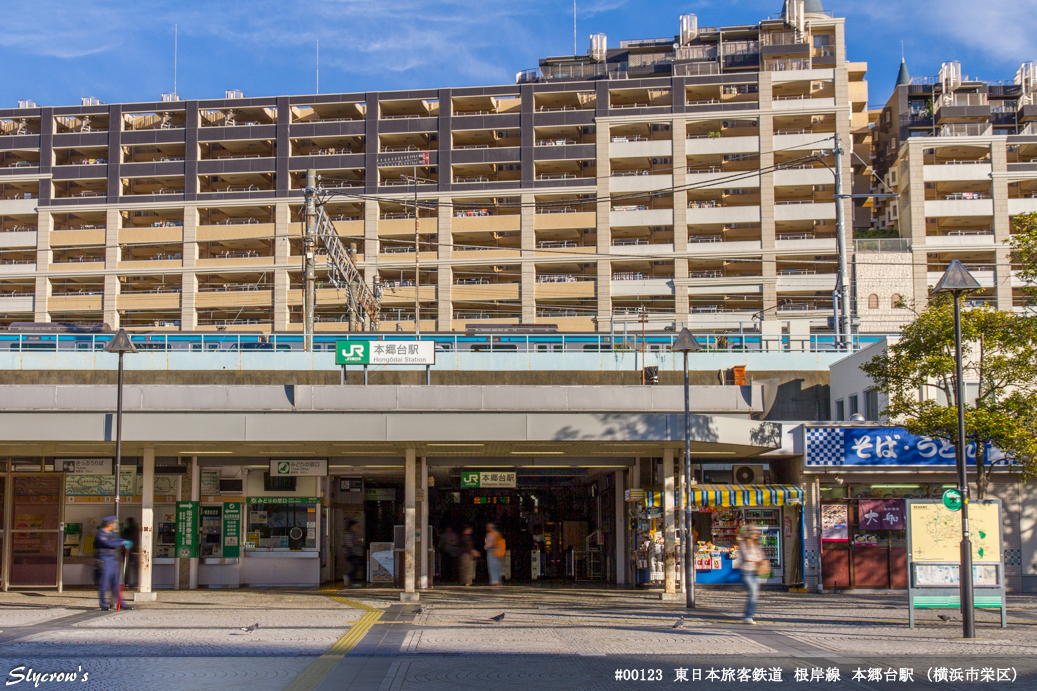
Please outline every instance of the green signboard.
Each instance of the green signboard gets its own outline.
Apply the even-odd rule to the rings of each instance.
[[[175,556],[179,558],[194,558],[198,556],[199,506],[197,501],[176,502]]]
[[[951,511],[956,511],[960,510],[963,502],[962,495],[959,489],[949,488],[943,493],[942,500],[944,506]]]
[[[240,556],[241,514],[241,503],[233,502],[235,503],[224,503],[223,508],[223,539],[222,556],[225,558],[236,558]]]
[[[468,471],[462,471],[461,476],[461,488],[516,488],[517,476],[515,471],[506,472],[494,471],[490,472]]]
[[[318,497],[252,497],[247,499],[248,504],[319,504],[322,500]]]

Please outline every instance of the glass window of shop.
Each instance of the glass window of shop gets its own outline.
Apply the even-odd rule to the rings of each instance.
[[[313,551],[317,549],[319,498],[271,498],[252,498],[248,506],[248,528],[246,542],[246,551]]]

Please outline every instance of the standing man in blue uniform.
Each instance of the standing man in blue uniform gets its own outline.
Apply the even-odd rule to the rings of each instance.
[[[121,570],[120,548],[124,547],[124,541],[117,533],[117,518],[113,515],[104,518],[96,535],[94,545],[94,552],[97,559],[100,572],[100,577],[98,582],[100,609],[106,611],[114,609],[118,602]],[[109,603],[107,598],[110,591],[114,599]]]

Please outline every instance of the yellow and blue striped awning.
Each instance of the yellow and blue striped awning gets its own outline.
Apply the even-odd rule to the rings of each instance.
[[[777,506],[803,504],[804,490],[797,485],[771,484],[702,484],[691,486],[691,505],[696,506],[726,507],[749,506]]]

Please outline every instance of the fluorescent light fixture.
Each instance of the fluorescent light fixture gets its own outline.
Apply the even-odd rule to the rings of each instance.
[[[736,455],[736,452],[732,451],[691,451],[689,455],[710,456],[717,456]]]
[[[874,484],[870,487],[880,489],[897,489],[901,488],[906,489],[917,489],[922,486],[918,484]]]
[[[366,464],[362,466],[353,466],[351,467],[370,468],[404,468],[404,465],[378,465]]]
[[[579,468],[627,468],[632,467],[625,465],[580,465]]]
[[[201,450],[196,451],[179,451],[178,455],[186,456],[203,455],[231,455],[235,452],[231,451],[223,451]]]
[[[511,451],[510,453],[513,455],[526,455],[533,456],[556,455],[564,455],[568,452],[562,451],[524,451]]]
[[[486,444],[478,443],[427,443],[426,446],[429,447],[442,447],[446,448],[455,447],[482,447]]]

